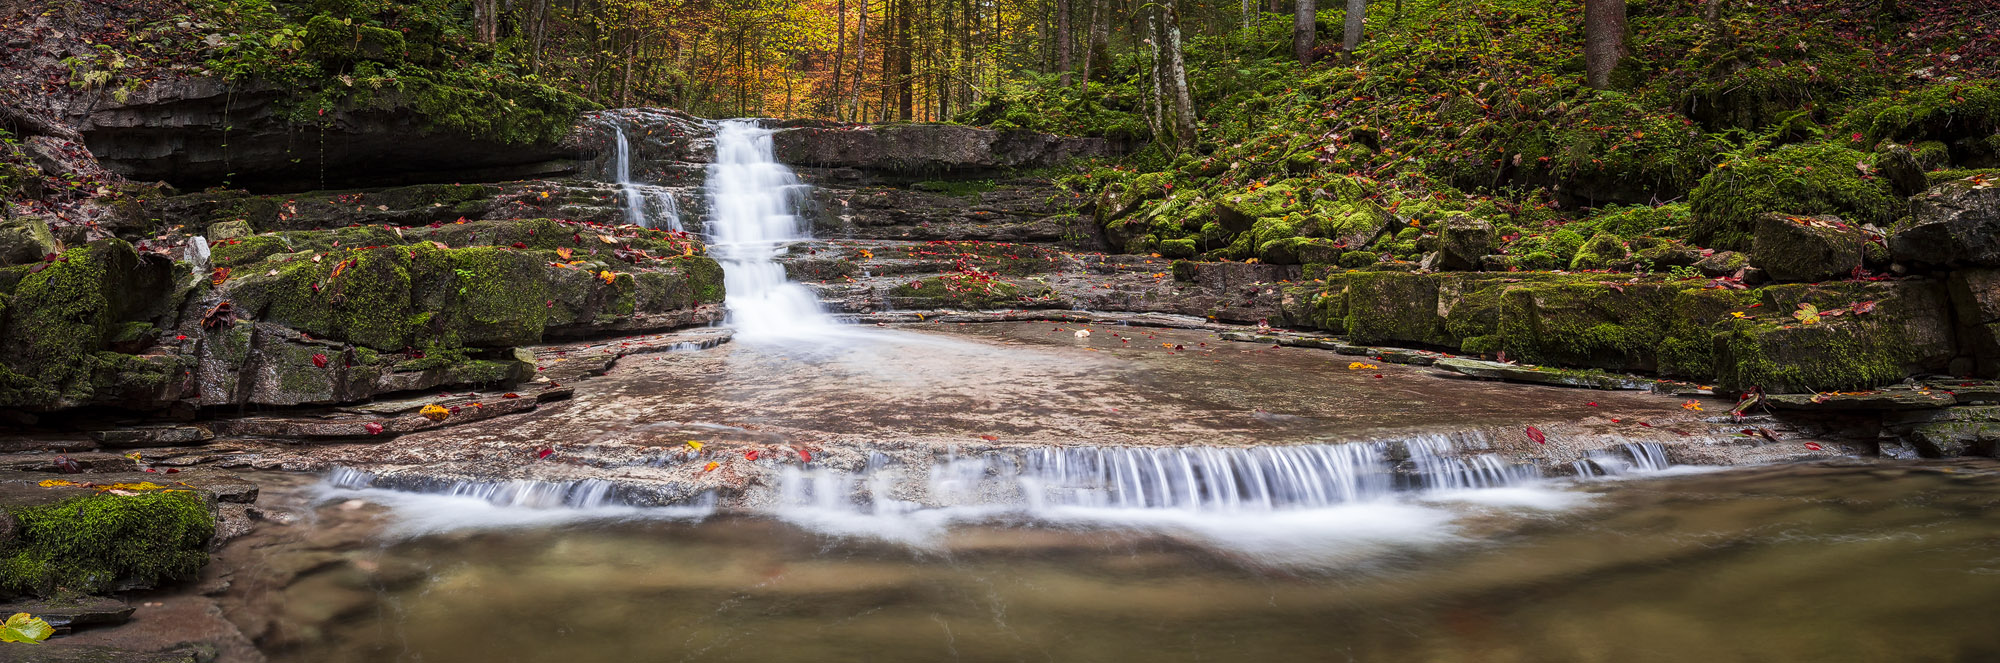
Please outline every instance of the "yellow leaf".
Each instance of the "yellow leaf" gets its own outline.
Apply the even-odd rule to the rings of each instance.
[[[1349,370],[1357,370],[1368,369],[1370,370],[1379,368],[1378,366],[1362,362],[1357,361],[1352,363],[1348,366]]]
[[[447,409],[435,404],[431,404],[423,407],[420,411],[421,415],[433,421],[442,421],[449,417],[451,413]]]
[[[703,471],[704,473],[707,472],[712,471],[719,467],[719,463],[711,461],[705,467]]]
[[[693,440],[686,441],[687,446],[698,452],[702,450],[705,445],[701,442]]]
[[[75,486],[80,484],[70,481],[58,479],[49,479],[41,481],[38,485],[42,487],[52,487]]]
[[[605,282],[608,285],[612,284],[616,278],[616,274],[609,271],[602,271],[598,274],[598,278]]]

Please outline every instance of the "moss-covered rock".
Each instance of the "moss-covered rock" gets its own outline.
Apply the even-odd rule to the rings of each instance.
[[[1816,143],[1786,146],[1763,156],[1746,157],[1725,163],[1702,179],[1689,198],[1697,225],[1693,240],[1713,248],[1747,250],[1756,219],[1769,212],[1799,216],[1832,214],[1853,223],[1885,226],[1901,213],[1901,204],[1885,181],[1863,172],[1863,168],[1872,169],[1873,155],[1829,144]]]
[[[1440,267],[1447,270],[1470,271],[1480,269],[1484,257],[1492,253],[1498,244],[1492,223],[1459,214],[1447,220],[1439,238]]]
[[[30,267],[13,289],[0,336],[0,365],[6,366],[13,377],[0,382],[0,406],[51,408],[81,404],[92,399],[96,372],[102,367],[96,352],[105,349],[119,322],[151,317],[172,304],[168,295],[172,290],[171,264],[153,256],[142,257],[123,241],[110,238],[64,252],[53,262]]]
[[[21,215],[0,219],[0,267],[23,264],[39,261],[47,254],[55,252],[60,247],[47,223],[41,217],[30,215]]]
[[[1896,259],[1936,266],[2000,267],[2000,175],[1982,176],[1976,175],[1937,185],[1911,201],[1912,214],[1892,228],[1888,242],[1890,250]]]
[[[1910,281],[1894,282],[1774,285],[1757,291],[1765,313],[1732,322],[1714,336],[1718,387],[1732,392],[1760,387],[1771,393],[1865,390],[1896,382],[1916,372],[1940,370],[1958,353],[1942,283]],[[1802,304],[1811,304],[1819,311],[1869,311],[1824,316],[1813,322],[1792,314]]]
[[[59,492],[73,496],[46,504],[47,498],[9,499],[4,511],[19,524],[18,536],[0,546],[0,593],[49,596],[64,593],[100,593],[129,588],[143,588],[193,577],[207,561],[206,547],[216,528],[211,503],[205,494],[189,490],[141,489],[124,495],[75,489],[45,488],[28,484],[8,490]]]
[[[1780,214],[1766,214],[1757,220],[1750,261],[1774,280],[1786,282],[1811,282],[1846,276],[1862,266],[1864,247],[1870,242],[1859,230],[1833,216],[1805,217]]]
[[[1576,252],[1568,267],[1572,270],[1606,270],[1625,264],[1629,253],[1624,241],[1616,235],[1606,232],[1600,232],[1585,242]]]

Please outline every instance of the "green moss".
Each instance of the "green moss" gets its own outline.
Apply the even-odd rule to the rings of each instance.
[[[2000,82],[1984,80],[1937,83],[1873,99],[1857,107],[1846,116],[1846,123],[1873,139],[1885,139],[1913,143],[1930,142],[1939,147],[1965,137],[1983,137],[2000,132]]]
[[[1437,310],[1439,288],[1437,276],[1394,272],[1351,272],[1342,279],[1345,301],[1345,332],[1357,343],[1399,342],[1439,346],[1448,344]]]
[[[216,527],[210,506],[200,493],[180,490],[158,490],[129,495],[102,494],[76,497],[51,505],[8,509],[21,525],[20,536],[0,550],[0,587],[12,592],[47,596],[59,592],[103,593],[127,586],[149,586],[193,577],[207,561],[206,546]]]
[[[227,268],[236,268],[260,262],[274,255],[297,251],[287,241],[285,237],[274,235],[257,235],[220,243],[212,246],[210,256],[211,266]]]
[[[1159,251],[1162,257],[1173,259],[1193,258],[1197,254],[1196,243],[1194,239],[1172,239],[1159,242]]]
[[[93,366],[89,355],[103,347],[116,319],[115,299],[121,295],[112,275],[136,268],[139,259],[130,246],[119,240],[105,240],[64,252],[59,260],[39,272],[27,274],[19,283],[9,309],[4,338],[0,338],[0,359],[29,381],[0,394],[0,405],[23,406],[47,406],[89,397]]]
[[[1569,269],[1578,271],[1587,270],[1600,270],[1609,269],[1622,263],[1630,256],[1625,243],[1617,236],[1607,232],[1602,232],[1593,236],[1578,249],[1569,265]]]
[[[1873,223],[1886,226],[1898,213],[1898,202],[1886,181],[1862,175],[1856,164],[1871,164],[1874,156],[1825,143],[1787,146],[1765,155],[1734,159],[1711,172],[1691,194],[1691,209],[1697,222],[1693,240],[1718,249],[1747,250],[1755,219],[1766,212],[1803,216],[1832,214],[1852,223]]]

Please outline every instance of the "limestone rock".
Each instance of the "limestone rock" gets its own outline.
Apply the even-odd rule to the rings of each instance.
[[[1906,221],[1896,225],[1889,240],[1890,253],[1898,260],[1938,266],[1965,266],[2000,267],[2000,178],[1975,176],[1938,185],[1911,200],[1912,215]]]
[[[1867,240],[1859,230],[1833,216],[1803,217],[1771,213],[1759,217],[1755,226],[1750,262],[1763,269],[1774,280],[1782,282],[1816,282],[1846,276],[1862,265],[1863,247]]]
[[[1565,370],[1459,358],[1436,359],[1434,366],[1476,378],[1561,386],[1614,390],[1644,390],[1652,387],[1655,381],[1591,370]]]
[[[1497,245],[1495,232],[1491,222],[1464,216],[1455,216],[1447,221],[1440,235],[1440,269],[1458,271],[1474,271],[1480,269],[1484,257],[1493,253]]]

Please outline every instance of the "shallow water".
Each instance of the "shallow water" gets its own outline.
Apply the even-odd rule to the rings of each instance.
[[[1290,535],[1314,527],[1338,531],[1399,524],[1426,535],[1394,540],[1331,565],[1276,565],[1247,539],[1177,537],[1171,527],[1038,520],[962,523],[950,527],[940,546],[914,547],[874,538],[821,535],[766,516],[617,515],[567,524],[544,520],[407,537],[364,539],[341,553],[375,566],[414,568],[409,581],[377,584],[373,603],[325,624],[308,644],[275,657],[286,661],[553,661],[671,660],[1432,661],[1979,661],[2000,659],[2000,637],[1984,615],[2000,583],[2000,464],[1968,461],[1920,465],[1845,463],[1768,467],[1656,478],[1566,484],[1567,509],[1523,509],[1489,492],[1446,503],[1400,500],[1282,514],[1297,521],[1246,524],[1243,532],[1303,546],[1334,545]],[[463,506],[374,495],[363,509],[338,494],[320,501],[312,528],[381,527]],[[277,597],[288,607],[350,600],[351,592],[307,576]],[[1409,522],[1409,514],[1448,512],[1449,523]]]

